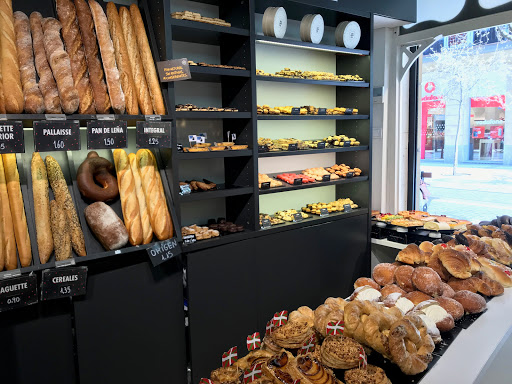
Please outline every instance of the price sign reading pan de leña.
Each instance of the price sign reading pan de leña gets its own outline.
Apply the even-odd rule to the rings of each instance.
[[[33,128],[35,152],[41,152],[66,151],[81,150],[79,121],[39,121],[34,123],[34,130]]]
[[[25,153],[24,140],[24,134],[22,122],[18,121],[0,121],[0,154],[17,153]]]
[[[171,82],[191,79],[190,67],[186,58],[177,59],[161,62],[157,62],[158,71],[161,82]]]
[[[171,148],[171,122],[163,122],[141,121],[136,123],[136,144],[137,148],[145,148],[149,149],[158,148]]]
[[[87,124],[87,145],[89,150],[94,149],[106,149],[127,148],[127,121],[89,121]]]

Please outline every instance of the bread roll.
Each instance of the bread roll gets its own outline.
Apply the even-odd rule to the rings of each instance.
[[[57,161],[51,156],[46,156],[46,163],[48,178],[56,201],[66,214],[67,222],[71,237],[72,246],[78,256],[86,256],[85,242],[83,234],[74,204],[71,197],[67,184],[61,169]]]
[[[6,180],[2,156],[0,156],[0,193],[1,213],[0,217],[3,234],[1,244],[2,244],[5,263],[5,269],[10,270],[16,269],[18,265],[16,253],[16,246],[13,222]]]
[[[61,114],[62,112],[60,100],[55,80],[47,59],[44,44],[44,36],[42,28],[42,15],[38,12],[33,12],[30,16],[30,23],[35,61],[35,65],[39,78],[39,87],[43,95],[46,114]]]
[[[431,296],[441,296],[443,291],[442,281],[438,274],[432,269],[428,267],[417,267],[414,271],[412,276],[412,280],[415,287],[419,290]]]
[[[85,217],[89,226],[95,235],[106,250],[112,250],[119,249],[126,245],[128,241],[128,232],[122,221],[110,206],[102,202],[95,202],[87,207],[85,210]]]
[[[100,5],[94,0],[89,0],[89,4],[94,22],[97,37],[104,69],[112,107],[115,113],[120,114],[125,113],[126,106],[125,101],[125,97],[121,85],[119,71],[116,65],[115,53],[113,44],[109,29],[108,22],[105,13]]]
[[[134,153],[130,153],[128,156],[133,177],[136,194],[139,206],[141,222],[143,234],[143,244],[148,244],[151,242],[153,235],[153,231],[151,226],[149,214],[143,189],[141,180],[139,166],[138,168],[136,155]]]
[[[397,267],[395,265],[388,263],[382,263],[375,266],[373,270],[372,276],[375,281],[378,285],[384,286],[389,284],[393,284],[395,282],[394,278],[394,274]]]
[[[414,272],[414,268],[409,265],[404,265],[396,268],[394,276],[397,285],[402,289],[407,292],[411,292],[415,290],[414,285],[412,281],[412,276]]]
[[[49,259],[54,248],[54,242],[52,234],[50,218],[49,184],[45,165],[39,153],[35,151],[32,156],[31,166],[32,186],[34,205],[34,213],[39,257],[41,264],[46,263]]]
[[[17,248],[21,266],[24,267],[30,266],[32,259],[31,246],[26,217],[25,213],[23,197],[21,191],[19,175],[16,160],[16,154],[3,154],[2,157],[4,168],[11,211],[14,218],[14,229]]]
[[[121,7],[119,11],[121,22],[122,30],[125,40],[128,52],[129,64],[130,64],[134,81],[135,90],[140,110],[143,115],[151,115],[154,113],[148,86],[144,72],[143,64],[139,52],[135,33],[129,10],[125,7]]]
[[[24,100],[17,54],[17,49],[15,43],[15,37],[12,0],[0,0],[0,43],[1,51],[0,60],[4,93],[6,113],[17,114],[22,113],[24,109]]]
[[[56,82],[63,111],[67,114],[72,114],[76,112],[79,106],[79,95],[74,85],[69,55],[65,52],[63,42],[60,35],[61,25],[59,21],[53,18],[45,18],[42,22],[44,37],[44,45],[47,57]]]
[[[135,186],[135,182],[127,154],[123,149],[116,149],[113,154],[117,174],[117,178],[119,189],[124,220],[124,222],[129,234],[129,240],[132,245],[138,245],[142,243],[143,239],[143,234],[139,206]]]
[[[79,114],[96,114],[92,92],[89,80],[89,75],[81,35],[76,16],[76,10],[71,0],[56,0],[56,5],[58,17],[62,25],[62,35],[65,43],[67,53],[69,54],[74,85],[78,92],[80,101],[79,106]]]
[[[121,26],[121,21],[116,6],[112,1],[107,4],[107,15],[110,32],[113,42],[117,66],[119,70],[122,89],[125,96],[126,109],[126,113],[130,115],[138,115],[139,113],[138,103],[132,70],[129,59],[128,51]]]
[[[53,233],[53,238],[56,260],[59,261],[70,259],[72,255],[71,234],[70,234],[67,216],[63,208],[58,204],[56,200],[52,200],[50,204],[51,220],[51,229]]]
[[[135,33],[140,56],[142,61],[146,78],[148,84],[154,111],[159,115],[165,115],[165,107],[153,57],[151,51],[148,39],[140,11],[136,4],[132,4],[130,7],[130,12]]]
[[[95,108],[98,114],[104,114],[108,113],[111,106],[110,100],[105,82],[104,74],[102,65],[98,55],[99,52],[92,14],[89,6],[85,0],[75,0],[75,5],[77,13],[77,18],[81,33],[84,49],[89,71],[89,77],[94,99]]]
[[[22,12],[14,12],[14,26],[16,38],[16,44],[18,55],[18,59],[24,96],[25,112],[33,114],[41,114],[45,111],[43,97],[36,80],[36,70],[34,64],[33,44],[30,29],[30,24],[27,15]]]

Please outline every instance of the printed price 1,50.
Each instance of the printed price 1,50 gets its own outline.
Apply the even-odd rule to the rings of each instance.
[[[104,138],[104,145],[107,146],[114,146],[115,142],[115,139],[111,137],[107,138]]]

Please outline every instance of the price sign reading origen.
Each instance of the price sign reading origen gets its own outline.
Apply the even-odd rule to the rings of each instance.
[[[17,153],[25,153],[24,140],[24,135],[23,126],[21,121],[0,121],[0,154]]]
[[[149,256],[153,266],[155,267],[171,259],[176,256],[180,255],[182,251],[180,246],[176,238],[172,238],[167,240],[156,243],[154,245],[147,249],[148,256]]]
[[[87,145],[89,150],[96,149],[106,149],[127,148],[127,122],[125,121],[96,120],[87,122]]]
[[[84,295],[86,294],[86,285],[88,268],[84,266],[80,267],[66,267],[44,270],[42,273],[41,297],[42,301]]]
[[[171,148],[171,122],[166,122],[140,121],[136,123],[136,148],[143,148],[152,149],[155,148]]]
[[[188,59],[183,58],[181,59],[177,59],[161,62],[157,62],[158,71],[161,82],[171,82],[191,79],[190,66],[189,68]]]
[[[48,120],[46,121],[42,121],[34,122],[34,126],[33,131],[35,152],[68,151],[81,150],[80,133],[80,126],[79,121],[68,121]]]
[[[38,302],[37,287],[37,278],[35,274],[26,275],[0,280],[0,312],[25,306],[37,303]]]

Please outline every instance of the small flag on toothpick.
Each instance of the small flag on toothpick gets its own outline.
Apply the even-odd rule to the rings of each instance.
[[[273,318],[268,322],[267,322],[265,335],[270,335],[273,331],[275,326],[274,326],[273,322]]]
[[[222,355],[222,367],[228,367],[238,360],[237,347],[235,347],[237,346],[233,347]]]
[[[247,348],[249,352],[259,348],[261,347],[261,342],[260,333],[258,332],[256,332],[251,335],[247,336]]]
[[[326,331],[327,335],[342,335],[344,332],[344,321],[331,321],[333,322],[329,322],[326,328]]]
[[[245,369],[243,383],[246,384],[251,383],[256,380],[262,377],[262,371],[261,366],[262,368],[263,363],[258,363],[260,364],[257,364],[253,367],[246,370]]]
[[[214,384],[212,380],[205,378],[201,378],[200,383],[201,384]]]
[[[364,350],[365,349],[361,347],[360,349],[359,358],[359,368],[367,369],[367,358],[366,354]]]
[[[288,321],[288,312],[286,311],[283,311],[275,313],[272,321],[274,325],[276,328],[286,324]]]
[[[304,355],[315,350],[316,344],[317,343],[316,336],[314,333],[309,339],[310,340],[306,341],[298,352],[298,354],[303,355]]]

